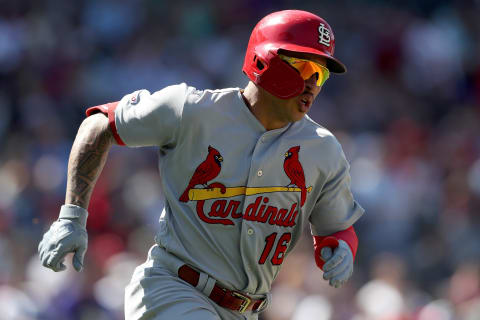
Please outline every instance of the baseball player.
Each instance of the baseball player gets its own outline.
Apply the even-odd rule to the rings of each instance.
[[[305,227],[310,224],[315,249],[313,253],[324,278],[334,287],[339,287],[351,277],[358,241],[352,225],[364,212],[353,198],[350,189],[349,165],[340,145],[332,133],[306,116],[330,73],[343,73],[347,68],[333,56],[335,41],[331,27],[325,20],[311,13],[297,10],[285,10],[266,15],[255,27],[248,43],[243,69],[250,81],[245,89],[198,90],[184,83],[167,87],[152,94],[144,89],[125,96],[119,101],[90,108],[79,130],[70,154],[65,205],[61,207],[59,217],[45,234],[39,246],[40,258],[44,266],[56,271],[65,270],[64,256],[73,251],[73,267],[78,271],[82,270],[87,243],[86,223],[90,196],[113,143],[130,147],[159,146],[159,168],[166,204],[160,215],[157,235],[145,263],[137,267],[125,292],[125,319],[257,319],[259,313],[269,305],[271,286],[284,260],[297,243]]]

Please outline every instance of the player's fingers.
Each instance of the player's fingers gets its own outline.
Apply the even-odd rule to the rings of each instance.
[[[68,254],[68,250],[65,250],[61,244],[58,245],[56,249],[53,250],[49,256],[47,260],[47,266],[51,268],[52,270],[56,272],[60,271],[65,270],[66,267],[63,263],[64,260],[66,255]]]
[[[336,288],[339,288],[345,284],[346,280],[339,280],[341,279],[333,278],[335,279],[331,279],[329,283],[332,286]]]
[[[333,253],[332,248],[328,247],[325,247],[321,249],[321,256],[324,261],[327,261],[332,257]]]
[[[45,259],[47,254],[48,254],[48,252],[47,248],[43,245],[40,249],[39,254],[40,261],[41,261],[43,265],[44,260],[45,262],[46,263]]]
[[[332,257],[326,262],[323,268],[324,272],[328,272],[328,271],[333,269],[334,268],[340,263],[344,260],[345,254],[343,250],[340,250],[336,249]]]
[[[65,257],[67,253],[66,252],[63,254],[54,253],[56,254],[50,254],[48,259],[47,260],[47,267],[51,269],[56,272],[62,271],[66,269],[66,267],[63,262]]]
[[[337,265],[332,269],[330,269],[324,272],[323,277],[326,280],[328,280],[338,276],[339,275],[345,272],[349,266],[348,260],[344,259]]]
[[[41,259],[44,259],[47,254],[48,254],[55,249],[56,245],[57,244],[52,243],[49,239],[44,239],[42,242],[40,249],[40,253]]]
[[[349,280],[353,273],[353,268],[354,267],[350,266],[348,268],[344,270],[344,272],[333,278],[331,280],[334,286],[337,288],[341,286]]]
[[[353,266],[349,263],[346,268],[340,273],[336,276],[332,277],[329,282],[332,287],[338,288],[342,286],[349,280],[353,273]]]
[[[39,243],[38,248],[37,248],[39,253],[45,250],[46,247],[48,243],[48,235],[46,234],[44,234],[41,241]]]
[[[41,258],[42,266],[47,267],[45,268],[50,268],[50,265],[48,263],[49,257],[50,259],[50,255],[49,253],[45,253]]]
[[[81,272],[83,270],[83,266],[84,258],[86,251],[86,246],[82,246],[78,248],[77,249],[73,257],[72,263],[74,267],[77,272]]]

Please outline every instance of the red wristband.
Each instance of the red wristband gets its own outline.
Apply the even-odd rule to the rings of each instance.
[[[353,258],[355,261],[355,258],[358,246],[358,238],[352,225],[348,229],[334,233],[328,236],[313,236],[314,246],[314,254],[316,263],[319,268],[323,270],[323,266],[325,262],[321,256],[321,250],[325,247],[330,247],[333,249],[338,246],[338,240],[342,240],[346,242],[349,246],[352,252]]]

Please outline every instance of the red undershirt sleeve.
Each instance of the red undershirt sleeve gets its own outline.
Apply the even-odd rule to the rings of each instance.
[[[86,110],[86,115],[87,117],[96,113],[100,112],[108,116],[109,125],[111,129],[113,135],[118,145],[120,145],[124,146],[125,144],[124,142],[119,135],[115,124],[115,110],[119,102],[120,101],[115,101],[117,102],[113,102],[101,105],[91,107]]]

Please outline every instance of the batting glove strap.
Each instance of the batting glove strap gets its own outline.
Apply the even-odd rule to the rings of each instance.
[[[86,224],[88,215],[88,211],[85,209],[79,206],[71,204],[64,204],[66,205],[62,205],[59,216],[59,219],[63,219],[76,220],[81,226],[86,227]]]

